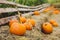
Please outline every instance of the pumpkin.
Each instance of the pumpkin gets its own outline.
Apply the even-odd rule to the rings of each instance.
[[[20,18],[20,22],[25,23],[26,22],[26,18],[21,16]]]
[[[56,22],[52,24],[53,26],[58,27],[58,24]]]
[[[58,10],[54,10],[53,12],[54,14],[58,14],[60,11]]]
[[[34,11],[34,15],[39,15],[41,13],[38,11]]]
[[[58,23],[54,20],[50,20],[50,23],[54,26],[58,26]]]
[[[32,25],[28,23],[24,23],[24,24],[26,28],[26,30],[32,30]]]
[[[46,8],[43,12],[47,12],[52,9],[51,8],[51,7]]]
[[[55,23],[55,20],[50,20],[50,22],[51,24]]]
[[[48,33],[47,34],[52,32],[53,30],[53,28],[51,24],[47,22],[45,24],[44,22],[42,26],[42,30],[44,33]]]
[[[34,19],[28,19],[28,21],[34,28],[35,24],[36,24]]]
[[[18,35],[24,35],[26,31],[26,27],[22,24],[18,23],[13,23],[10,28],[10,33]]]
[[[14,21],[14,19],[9,21],[9,26],[11,26],[14,22],[18,22],[19,21],[15,19]]]

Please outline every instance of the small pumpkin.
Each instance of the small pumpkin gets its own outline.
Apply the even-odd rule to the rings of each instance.
[[[34,28],[36,23],[34,19],[28,19],[28,21]]]
[[[34,15],[39,15],[41,13],[38,11],[34,11]]]
[[[59,14],[60,11],[58,10],[54,10],[53,13],[55,14]]]
[[[55,21],[55,23],[53,23],[53,26],[58,27],[58,25]]]
[[[24,35],[26,31],[26,27],[22,24],[18,23],[13,23],[10,28],[10,33],[18,35]]]
[[[52,9],[51,8],[51,7],[46,8],[43,12],[47,12]]]
[[[15,22],[19,22],[17,21],[19,20],[13,19],[9,21],[9,26],[10,26]]]
[[[26,22],[26,18],[21,16],[20,18],[20,22],[25,23]]]
[[[57,27],[58,25],[58,23],[54,20],[50,20],[50,22],[52,25]]]
[[[51,24],[47,22],[45,24],[44,22],[42,26],[42,30],[44,33],[48,33],[47,34],[52,32],[53,30],[53,28]]]
[[[25,26],[27,30],[32,30],[32,25],[28,23],[24,23]]]
[[[55,20],[50,20],[50,22],[51,24],[55,23]]]

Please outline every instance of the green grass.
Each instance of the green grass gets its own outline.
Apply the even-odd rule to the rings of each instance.
[[[15,2],[23,5],[34,6],[39,5],[44,3],[48,3],[53,4],[60,3],[60,0],[7,0],[10,1]],[[5,7],[3,8],[8,7],[14,7],[12,6],[11,6],[3,4],[4,5],[0,5],[0,7]]]
[[[35,6],[40,4],[45,3],[48,1],[46,0],[7,0],[10,1],[18,3],[25,5],[31,6]]]

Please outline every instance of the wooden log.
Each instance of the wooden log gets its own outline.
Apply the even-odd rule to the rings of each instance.
[[[50,7],[48,6],[44,6],[44,5],[41,7],[36,9],[32,9],[20,8],[0,8],[0,15],[2,13],[13,12],[22,11],[26,12],[27,10],[29,12],[39,10],[43,9],[47,7]]]
[[[12,12],[23,11],[34,11],[39,9],[29,9],[17,8],[0,8],[0,15],[1,13]]]
[[[13,12],[22,11],[26,12],[25,11],[31,12],[29,11],[35,11],[40,9],[42,8],[36,9],[28,9],[16,8],[18,9],[14,8],[0,8],[0,14],[2,13]]]
[[[1,18],[0,21],[0,25],[8,23],[11,19],[16,18],[17,18],[16,14],[15,16],[5,17],[7,18]]]

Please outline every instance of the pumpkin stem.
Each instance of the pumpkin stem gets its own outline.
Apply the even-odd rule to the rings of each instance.
[[[18,19],[20,23],[20,21],[21,13],[18,11]]]
[[[16,6],[16,8],[18,11],[18,18],[20,18],[21,14],[17,8]]]
[[[19,19],[21,15],[22,16],[20,12],[18,10],[18,15]]]

